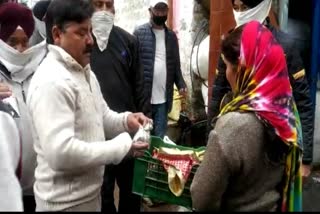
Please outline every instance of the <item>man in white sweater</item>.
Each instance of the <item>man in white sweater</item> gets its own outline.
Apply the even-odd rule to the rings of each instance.
[[[110,110],[101,93],[98,82],[89,65],[90,50],[93,44],[91,33],[91,18],[93,11],[91,3],[86,0],[53,0],[48,9],[46,16],[48,54],[40,65],[31,82],[27,102],[33,120],[35,143],[35,150],[37,154],[37,167],[35,173],[36,180],[34,190],[37,206],[36,211],[100,211],[101,207],[100,194],[104,171],[104,165],[109,164],[119,164],[127,155],[142,156],[149,144],[142,142],[133,142],[129,134],[137,131],[140,125],[144,125],[150,120],[141,113],[133,114],[128,112],[119,114]],[[105,142],[106,138],[111,140]]]

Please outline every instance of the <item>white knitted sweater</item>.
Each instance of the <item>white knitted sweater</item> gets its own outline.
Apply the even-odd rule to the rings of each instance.
[[[37,205],[37,211],[60,211],[90,201],[99,195],[104,173],[104,164],[119,164],[131,148],[132,140],[128,133],[124,133],[127,129],[127,117],[129,113],[119,114],[110,110],[103,98],[98,82],[89,65],[83,68],[64,50],[56,46],[50,45],[48,54],[34,75],[30,85],[27,101],[31,114],[34,126],[35,148],[38,163],[35,173],[35,182],[34,189]],[[105,142],[106,138],[111,140]]]

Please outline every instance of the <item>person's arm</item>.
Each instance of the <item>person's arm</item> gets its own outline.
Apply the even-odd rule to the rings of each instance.
[[[176,67],[175,74],[175,81],[174,81],[176,85],[179,90],[180,94],[181,94],[182,91],[180,90],[186,90],[186,84],[183,77],[181,69],[180,55],[179,51],[179,47],[178,40],[175,34],[173,33],[172,32],[174,41],[175,44],[175,47],[173,49],[175,52]]]
[[[133,30],[132,35],[134,35],[139,41],[139,34],[140,26],[136,26],[134,29],[134,32]]]
[[[293,91],[293,95],[296,102],[301,121],[303,136],[303,144],[304,148],[303,153],[303,165],[311,165],[313,158],[313,148],[314,126],[314,115],[313,106],[312,102],[311,95],[302,60],[296,48],[292,44],[292,47],[287,54],[287,58],[288,70],[290,75],[290,79]]]
[[[98,81],[94,73],[92,71],[91,73],[91,77],[93,84],[91,85],[97,87],[94,89],[97,94],[94,96],[99,96],[101,107],[103,111],[103,126],[106,138],[109,139],[113,138],[120,134],[124,132],[130,131],[128,125],[128,115],[132,113],[131,112],[127,112],[119,113],[112,110],[110,108],[104,98]]]
[[[103,126],[106,138],[109,139],[113,138],[120,134],[124,132],[130,132],[128,125],[128,116],[132,113],[130,112],[118,113],[110,109],[103,97],[101,93],[101,98],[103,113]]]
[[[213,129],[212,120],[218,116],[220,112],[220,105],[223,98],[231,89],[227,79],[226,76],[226,67],[221,57],[219,58],[218,67],[218,73],[212,87],[212,95],[209,103],[208,112],[208,120],[207,131],[207,135],[209,135],[210,131]]]
[[[216,132],[212,131],[209,138],[208,144],[206,148],[204,159],[203,161],[197,170],[192,182],[191,187],[191,195],[193,204],[193,208],[197,211],[219,211],[221,203],[222,196],[226,189],[230,175],[230,172],[227,166],[227,158],[225,154]]]
[[[144,97],[144,101],[145,105],[142,110],[143,113],[147,115],[146,116],[150,118],[152,117],[151,102],[151,94],[150,92],[146,90],[145,84],[144,73],[144,65],[142,61],[141,55],[142,51],[141,46],[141,31],[139,28],[139,26],[137,26],[134,31],[133,34],[137,40],[137,50],[136,50],[139,56],[136,57],[138,57],[137,60],[138,60],[140,65],[139,64],[140,69],[141,69],[139,73],[142,72],[143,76]],[[138,75],[139,77],[139,74]]]
[[[214,130],[210,134],[203,161],[197,170],[191,186],[191,194],[193,203],[193,207],[197,211],[220,211],[223,197],[233,179],[238,179],[233,176],[246,176],[243,170],[246,165],[252,165],[252,161],[256,161],[255,153],[260,151],[261,145],[259,141],[263,141],[264,133],[264,127],[254,114],[231,112],[219,118]]]
[[[75,171],[87,169],[98,166],[102,166],[108,164],[118,164],[126,155],[131,148],[132,140],[128,133],[123,133],[111,140],[99,142],[85,142],[77,138],[75,134],[75,112],[76,94],[67,82],[62,81],[56,82],[37,88],[29,97],[27,101],[32,117],[35,129],[37,134],[43,151],[43,155],[51,168],[57,171]],[[110,118],[109,123],[115,122],[114,125],[124,126],[118,121],[116,122],[115,118]],[[108,115],[114,114],[109,111]],[[123,116],[119,116],[120,117],[123,122]]]
[[[0,211],[23,211],[22,194],[22,190],[18,179],[16,174],[16,170],[18,166],[19,160],[20,151],[19,134],[18,129],[13,119],[10,115],[6,113],[0,112],[0,161],[0,172],[1,176],[0,183]]]
[[[132,54],[133,62],[130,69],[132,74],[134,74],[134,78],[131,81],[133,85],[133,92],[137,109],[138,112],[142,112],[151,119],[151,97],[149,97],[147,92],[145,91],[144,82],[144,72],[143,65],[140,58],[139,43],[137,39],[135,38],[133,43],[132,44]]]

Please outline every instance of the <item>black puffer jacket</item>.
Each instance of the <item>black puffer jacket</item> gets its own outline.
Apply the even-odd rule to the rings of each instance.
[[[166,97],[167,101],[167,107],[169,112],[172,107],[174,82],[179,90],[186,87],[181,71],[179,49],[178,41],[174,32],[165,27],[165,35],[167,67]],[[144,74],[145,88],[151,98],[152,94],[152,88],[153,80],[154,66],[156,46],[156,41],[155,36],[152,30],[152,25],[149,23],[143,25],[136,28],[134,34],[138,38],[140,45],[140,52],[141,60],[143,64],[144,68]]]
[[[270,26],[267,26],[277,40],[282,46],[286,55],[289,75],[290,81],[293,91],[293,95],[296,102],[300,117],[302,125],[304,147],[303,160],[303,164],[310,164],[313,159],[313,146],[314,124],[314,120],[313,107],[308,82],[306,77],[302,60],[299,54],[298,50],[295,46],[294,41],[290,36]],[[230,86],[226,78],[226,73],[225,75],[226,68],[221,58],[220,58],[218,66],[219,71],[212,89],[212,96],[209,109],[208,122],[208,134],[212,127],[211,123],[214,118],[218,116],[220,109],[220,104],[225,94],[231,90]]]

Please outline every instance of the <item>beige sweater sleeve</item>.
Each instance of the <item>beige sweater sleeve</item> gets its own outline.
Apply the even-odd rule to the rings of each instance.
[[[74,111],[76,108],[75,104],[76,97],[70,86],[65,81],[60,81],[41,87],[34,91],[28,100],[28,106],[31,112],[36,132],[39,138],[43,153],[51,168],[57,171],[76,171],[109,164],[118,164],[126,155],[131,148],[132,140],[128,133],[123,133],[109,141],[101,142],[92,142],[88,143],[80,140],[75,136],[74,126],[75,122],[75,115]],[[109,114],[110,122],[117,119],[111,118],[113,114]]]
[[[128,132],[127,120],[128,116],[131,112],[128,112],[118,113],[110,109],[106,101],[105,101],[101,91],[100,85],[94,73],[92,71],[91,73],[91,77],[93,80],[94,84],[97,88],[97,94],[98,92],[100,98],[103,111],[103,122],[105,134],[106,138],[109,139],[113,138],[121,133],[126,132]]]
[[[127,120],[128,116],[130,113],[131,112],[118,113],[116,112],[111,110],[108,106],[105,100],[104,100],[102,96],[101,97],[104,112],[103,116],[103,120],[105,135],[107,139],[110,139],[120,134],[121,133],[126,132],[128,131]]]

